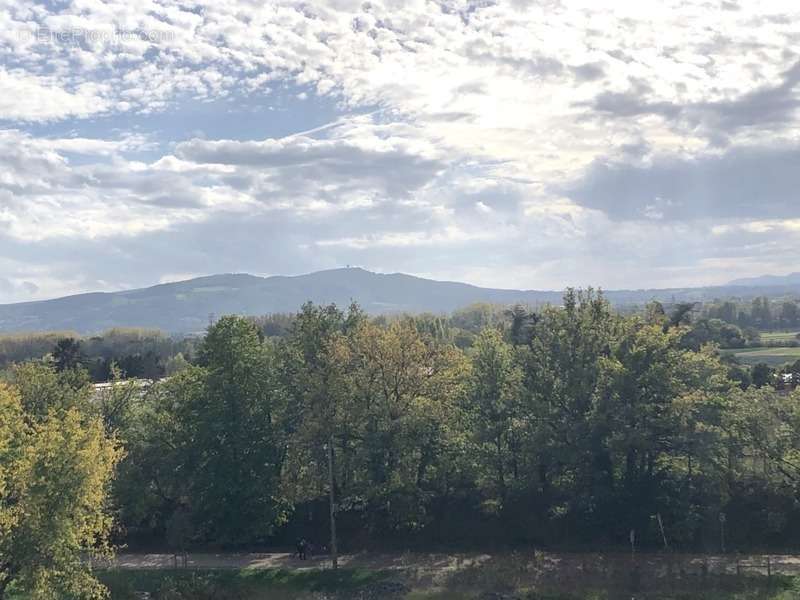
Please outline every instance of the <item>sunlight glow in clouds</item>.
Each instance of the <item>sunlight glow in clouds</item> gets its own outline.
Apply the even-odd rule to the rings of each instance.
[[[630,287],[721,283],[735,277],[796,270],[800,233],[800,132],[797,111],[800,100],[800,9],[795,2],[647,1],[614,3],[613,11],[589,1],[435,2],[201,2],[78,0],[54,3],[0,0],[0,301],[24,300],[69,292],[153,284],[172,274],[236,271],[291,274],[350,264],[381,271],[401,271],[504,287],[559,288],[567,284]]]

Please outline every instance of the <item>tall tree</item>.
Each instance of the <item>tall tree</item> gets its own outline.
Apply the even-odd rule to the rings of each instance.
[[[797,303],[793,301],[784,301],[781,306],[780,320],[783,327],[790,328],[794,328],[800,326],[800,310]]]
[[[59,411],[71,408],[75,408],[87,414],[97,410],[92,403],[92,389],[88,374],[83,368],[71,369],[59,372],[52,363],[41,361],[33,361],[14,366],[11,370],[9,378],[19,392],[24,411],[32,417],[44,418],[52,411]]]
[[[278,492],[285,445],[282,428],[287,396],[277,382],[277,355],[272,345],[263,341],[257,328],[251,321],[240,317],[225,316],[211,326],[199,350],[198,362],[203,369],[201,393],[192,398],[188,417],[195,439],[193,500],[199,525],[213,539],[230,542],[262,539],[272,531],[273,526],[285,518],[286,505]]]
[[[362,483],[352,492],[364,496],[376,515],[383,515],[385,525],[394,529],[414,530],[427,523],[430,497],[448,493],[448,482],[459,472],[458,456],[463,449],[464,420],[460,409],[467,366],[461,353],[454,347],[419,333],[411,321],[406,320],[381,328],[366,324],[361,326],[353,340],[355,409],[360,416],[358,447],[349,449],[354,463],[362,469],[352,477]]]
[[[595,404],[597,387],[601,376],[600,359],[610,355],[612,338],[622,322],[621,318],[613,314],[606,300],[591,290],[584,292],[568,290],[564,297],[563,306],[546,308],[536,326],[526,361],[526,385],[532,398],[527,405],[528,437],[534,462],[528,471],[536,474],[538,486],[546,498],[555,491],[552,484],[558,480],[565,484],[561,491],[568,494],[570,508],[566,512],[577,514],[593,512],[596,503],[605,501],[603,494],[613,473],[613,467],[600,427],[595,426]]]
[[[107,500],[113,470],[122,453],[114,439],[107,437],[101,419],[81,413],[77,408],[50,409],[46,414],[26,414],[19,393],[8,385],[0,384],[0,598],[6,598],[11,592],[26,594],[33,598],[103,598],[108,594],[105,589],[92,575],[84,555],[105,555],[108,550],[107,542],[112,522]]]
[[[73,338],[62,338],[57,343],[52,352],[57,371],[63,371],[76,368],[81,364],[83,358],[82,355],[80,342]]]
[[[472,361],[472,375],[469,387],[469,406],[478,445],[496,495],[502,503],[506,502],[510,478],[519,479],[520,426],[523,391],[523,374],[514,354],[514,348],[506,343],[497,330],[487,329],[480,334],[473,348]]]
[[[287,419],[287,426],[289,431],[287,461],[284,471],[284,490],[288,497],[295,501],[311,500],[326,495],[330,499],[331,539],[332,547],[335,537],[336,499],[339,485],[339,455],[349,442],[351,428],[349,424],[352,414],[344,408],[351,400],[349,381],[349,360],[345,339],[353,334],[365,317],[356,304],[351,305],[346,314],[334,305],[322,307],[307,303],[293,321],[291,332],[281,346],[285,386],[292,400]]]

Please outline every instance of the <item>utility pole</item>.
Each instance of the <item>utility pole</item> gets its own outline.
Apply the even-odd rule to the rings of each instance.
[[[334,570],[338,570],[338,555],[336,529],[335,504],[334,476],[333,461],[333,438],[332,435],[326,445],[328,464],[329,492],[330,518],[330,528],[332,565]]]

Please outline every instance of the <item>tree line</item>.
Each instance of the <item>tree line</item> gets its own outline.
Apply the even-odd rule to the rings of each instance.
[[[51,358],[57,369],[62,370],[80,367],[86,370],[94,382],[107,381],[113,377],[114,367],[130,378],[158,379],[171,374],[182,367],[183,363],[191,361],[197,339],[191,336],[171,337],[158,330],[135,328],[114,328],[96,335],[83,336],[71,331],[10,334],[0,335],[0,371],[7,369],[13,364],[46,357]]]
[[[743,329],[766,330],[793,330],[800,329],[800,306],[797,299],[791,298],[771,299],[767,297],[756,297],[750,301],[720,300],[705,304],[702,310],[703,316],[713,319],[718,319],[730,324],[736,325]]]
[[[517,546],[612,547],[627,545],[632,530],[640,546],[719,550],[722,520],[728,523],[727,548],[791,547],[800,532],[800,393],[753,386],[735,378],[713,344],[687,344],[692,328],[654,304],[642,315],[616,314],[600,293],[569,290],[562,304],[532,312],[518,306],[501,318],[489,317],[466,349],[459,346],[445,322],[435,317],[369,318],[357,307],[305,305],[277,338],[264,335],[264,322],[228,315],[210,326],[193,359],[171,376],[146,387],[124,379],[97,393],[81,365],[59,370],[48,360],[14,365],[0,391],[0,598],[4,584],[40,588],[58,580],[91,594],[97,592],[73,551],[101,551],[114,541],[182,550],[194,547],[241,548],[272,547],[303,537],[327,544],[331,482],[342,549]]]

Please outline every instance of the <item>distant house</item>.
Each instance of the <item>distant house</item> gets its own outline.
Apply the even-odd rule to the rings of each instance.
[[[126,380],[120,380],[97,383],[93,384],[93,399],[97,401],[101,400],[115,389],[123,388],[129,386],[131,390],[135,390],[136,395],[142,396],[156,381],[148,379],[128,379]]]
[[[800,372],[789,372],[787,373],[777,373],[776,389],[788,393],[799,387],[800,387]]]

